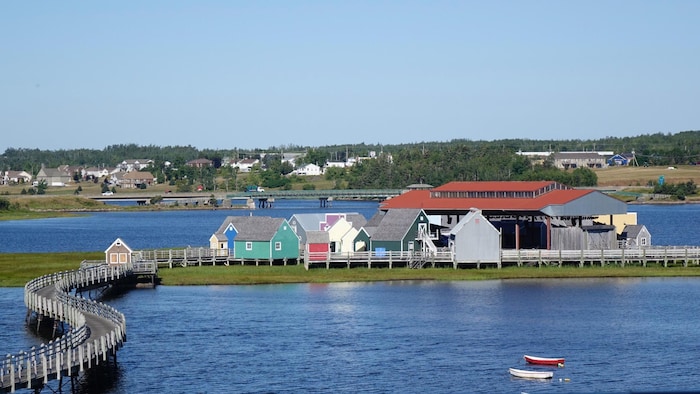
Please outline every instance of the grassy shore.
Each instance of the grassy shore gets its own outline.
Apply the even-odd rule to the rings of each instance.
[[[455,270],[450,268],[422,269],[416,270],[404,268],[384,269],[355,268],[351,269],[317,269],[305,270],[303,265],[277,266],[211,266],[164,269],[158,270],[162,285],[178,286],[183,285],[237,285],[260,284],[304,283],[362,282],[409,280],[463,281],[470,280],[556,278],[645,277],[700,277],[700,267],[694,266],[687,267],[633,266],[619,267],[615,266],[597,267],[517,267]],[[98,260],[104,258],[104,252],[91,252],[89,253],[46,253],[24,254],[0,254],[0,287],[22,287],[30,280],[45,274],[78,268],[81,260]]]
[[[56,272],[78,269],[82,260],[92,260],[105,259],[104,252],[96,252],[84,253],[80,253],[12,253],[0,254],[0,287],[19,287],[23,286],[30,280],[40,276]]]

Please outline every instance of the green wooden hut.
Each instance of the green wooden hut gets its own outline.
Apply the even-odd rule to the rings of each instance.
[[[239,221],[236,226],[237,233],[234,239],[234,257],[247,260],[281,260],[298,259],[300,246],[299,239],[289,224],[286,219],[257,216],[249,216]]]
[[[392,209],[385,212],[380,212],[367,223],[370,237],[370,250],[377,253],[385,251],[397,251],[404,252],[421,250],[420,239],[420,232],[428,234],[430,226],[429,218],[422,209],[404,208]]]

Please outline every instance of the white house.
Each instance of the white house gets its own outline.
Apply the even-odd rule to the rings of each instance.
[[[139,171],[149,166],[153,161],[149,159],[129,159],[122,161],[119,165],[122,171],[128,172],[135,171]]]
[[[10,170],[3,173],[0,172],[1,177],[0,178],[2,184],[11,184],[30,183],[32,179],[32,175],[24,171],[16,171]]]
[[[257,159],[252,159],[248,158],[250,159],[243,159],[234,164],[233,167],[238,168],[240,172],[250,172],[253,166],[260,163],[261,162]]]
[[[111,169],[106,167],[88,167],[83,170],[82,177],[85,179],[91,179],[89,178],[99,179],[107,177],[110,175]]]
[[[324,173],[323,169],[319,166],[315,164],[311,163],[302,166],[293,171],[296,175],[305,176],[310,176],[321,175]]]

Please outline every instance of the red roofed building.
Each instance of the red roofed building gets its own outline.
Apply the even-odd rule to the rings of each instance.
[[[431,223],[438,221],[443,228],[451,229],[474,208],[481,210],[482,214],[497,228],[502,231],[502,248],[585,249],[591,248],[593,238],[586,236],[585,240],[581,241],[581,233],[595,234],[602,233],[593,237],[603,237],[604,247],[609,248],[617,240],[609,234],[609,226],[600,226],[592,221],[595,216],[621,214],[628,212],[626,203],[592,189],[575,189],[553,181],[492,181],[488,182],[453,182],[428,190],[413,190],[385,201],[380,206],[381,211],[399,208],[421,208],[432,218]],[[579,232],[569,230],[574,227],[579,229]]]

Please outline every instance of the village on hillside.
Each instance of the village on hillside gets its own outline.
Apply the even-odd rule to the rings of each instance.
[[[65,164],[52,169],[42,165],[35,174],[20,169],[10,169],[0,172],[0,185],[28,185],[37,186],[40,182],[49,187],[67,187],[77,182],[97,181],[123,189],[133,189],[146,188],[157,183],[157,177],[150,170],[155,162],[151,159],[126,159],[113,166],[80,166]],[[628,153],[615,153],[610,151],[586,152],[524,152],[520,151],[516,154],[526,157],[536,164],[540,164],[546,160],[551,160],[556,169],[571,170],[579,168],[599,169],[614,166],[623,166],[638,165],[634,152]],[[365,160],[371,160],[381,157],[390,162],[394,159],[390,153],[370,151],[367,157],[350,157],[343,161],[326,161],[322,166],[312,163],[297,164],[297,159],[305,153],[285,153],[280,156],[281,163],[289,166],[294,169],[288,174],[299,176],[321,176],[329,169],[336,168],[347,169]],[[220,162],[222,167],[229,167],[242,174],[249,173],[256,168],[265,170],[262,158],[244,158],[236,160],[226,158]],[[198,169],[215,167],[214,161],[204,158],[186,161],[185,166]],[[172,165],[166,161],[163,165],[167,167]]]

